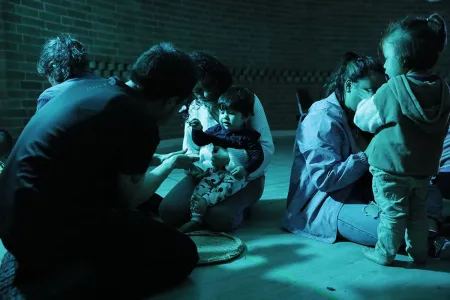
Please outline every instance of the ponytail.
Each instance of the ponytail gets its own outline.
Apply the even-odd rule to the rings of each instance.
[[[435,13],[426,19],[428,24],[433,31],[434,31],[436,35],[436,44],[435,42],[437,52],[441,53],[445,46],[447,42],[447,29],[446,24],[444,20],[439,14]]]

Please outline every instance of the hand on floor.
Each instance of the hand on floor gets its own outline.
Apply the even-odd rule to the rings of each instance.
[[[187,233],[197,231],[202,229],[203,228],[203,224],[195,221],[189,221],[179,228],[179,231],[183,233]]]

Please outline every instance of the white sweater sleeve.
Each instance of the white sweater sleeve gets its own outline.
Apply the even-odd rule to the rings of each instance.
[[[193,141],[192,136],[192,128],[186,123],[185,122],[184,133],[183,144],[183,148],[181,149],[187,149],[187,154],[199,154],[200,148],[200,147],[196,145]],[[189,112],[190,119],[197,118],[198,118],[198,110],[194,109],[190,109]]]
[[[195,144],[192,139],[192,131],[191,127],[187,124],[185,124],[184,133],[183,144],[183,148],[181,149],[187,149],[187,154],[198,154],[200,150],[200,147]]]
[[[272,159],[275,150],[271,133],[264,109],[261,102],[255,94],[254,111],[254,116],[250,120],[250,126],[255,130],[261,134],[260,141],[264,154],[264,160],[261,166],[254,172],[249,175],[249,180],[255,179],[265,174],[266,171]],[[247,154],[245,150],[232,149],[228,149],[232,165],[240,165],[248,159]]]
[[[362,100],[358,105],[355,113],[354,120],[354,124],[362,130],[367,132],[374,133],[382,126],[384,125],[376,106],[374,100],[375,95],[370,98]]]

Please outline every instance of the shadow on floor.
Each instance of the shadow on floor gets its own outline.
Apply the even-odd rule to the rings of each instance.
[[[255,299],[256,294],[258,299],[336,299],[326,287],[321,291],[303,284],[282,271],[288,266],[284,265],[288,260],[290,265],[307,264],[307,260],[314,258],[311,254],[307,256],[301,253],[306,246],[299,243],[294,245],[290,244],[281,244],[277,245],[252,247],[251,251],[239,259],[234,261],[232,265],[227,264],[221,265],[199,267],[185,283],[175,290],[166,292],[152,298],[161,300],[166,299],[213,300],[232,299],[232,292],[236,293],[237,299]],[[283,253],[283,255],[273,257],[273,253]],[[280,280],[273,280],[274,275]],[[216,293],[219,289],[222,293]]]
[[[445,286],[445,285],[434,286],[428,285],[423,285],[411,282],[410,284],[404,285],[393,285],[386,282],[386,286],[381,289],[363,288],[357,287],[351,290],[354,295],[358,295],[357,299],[372,300],[370,299],[395,300],[413,300],[436,299],[449,299],[450,291],[450,285]]]
[[[439,272],[450,273],[450,262],[445,261],[441,261],[437,259],[432,259],[430,258],[425,265],[416,265],[408,261],[404,261],[396,260],[392,266],[393,267],[401,268],[405,269],[414,270],[422,270],[426,271]],[[450,288],[450,284],[449,282],[449,286]]]

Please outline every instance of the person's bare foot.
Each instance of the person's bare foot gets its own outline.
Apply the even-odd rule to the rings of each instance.
[[[187,233],[199,230],[203,228],[203,227],[202,223],[201,223],[194,221],[191,220],[183,225],[179,228],[179,231],[183,233]]]
[[[371,248],[364,248],[363,251],[364,256],[368,259],[374,262],[384,266],[388,266],[392,264],[393,262],[393,260],[391,260],[386,257],[379,254],[375,249]]]

